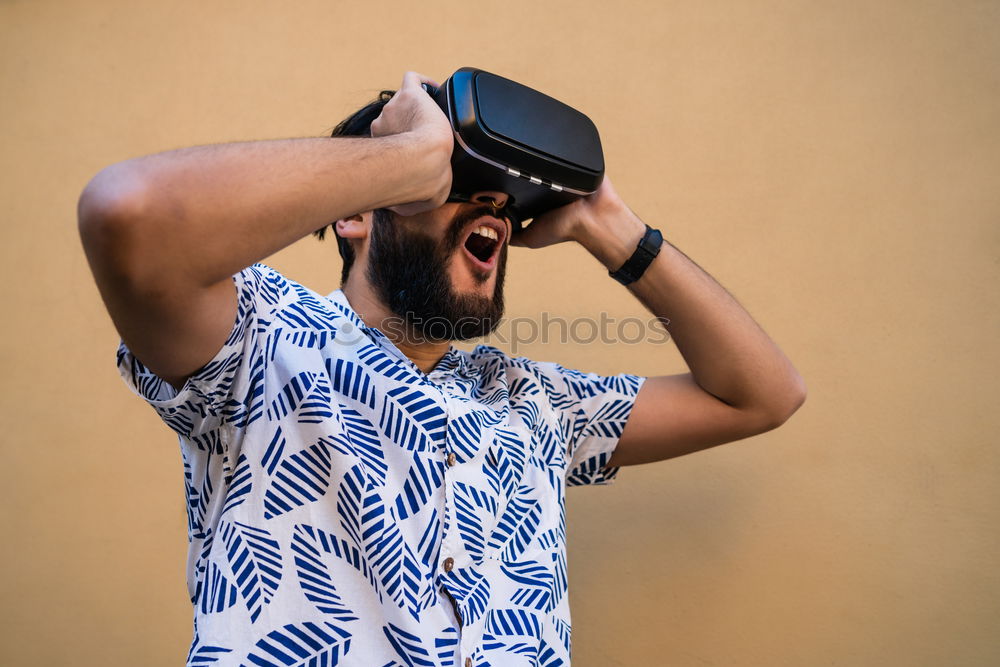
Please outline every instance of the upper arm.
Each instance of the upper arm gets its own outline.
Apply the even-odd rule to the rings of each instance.
[[[124,197],[108,198],[85,190],[80,200],[78,214],[81,239],[98,288],[117,330],[128,348],[150,370],[177,388],[192,374],[214,358],[224,344],[235,322],[237,306],[236,288],[231,278],[206,287],[195,284],[183,277],[157,267],[156,249],[143,241],[142,217],[131,211]]]
[[[632,410],[608,467],[634,465],[672,458],[761,433],[779,426],[783,419],[759,410],[743,409],[731,406],[702,389],[694,380],[690,373],[647,378],[638,394]]]

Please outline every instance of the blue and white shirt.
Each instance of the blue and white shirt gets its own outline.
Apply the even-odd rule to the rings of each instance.
[[[178,391],[146,369],[122,344],[117,361],[122,376],[179,436],[184,468],[190,541],[187,580],[194,611],[194,638],[187,665],[345,665],[363,667],[569,665],[571,640],[566,554],[565,486],[609,483],[619,469],[605,470],[644,378],[626,374],[604,377],[519,358],[482,344],[469,353],[452,347],[430,375],[422,372],[377,329],[366,327],[339,290],[325,298],[258,263],[236,275],[239,315],[221,352]]]

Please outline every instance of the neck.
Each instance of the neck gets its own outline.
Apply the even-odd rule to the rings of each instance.
[[[388,338],[425,374],[430,372],[446,354],[450,347],[450,341],[432,342],[419,342],[419,336],[414,335],[410,328],[402,322],[401,318],[387,308],[367,283],[354,282],[349,279],[342,289],[352,308],[367,326],[377,328]]]

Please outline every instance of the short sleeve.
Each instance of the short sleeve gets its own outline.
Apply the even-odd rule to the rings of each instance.
[[[209,437],[223,422],[246,419],[263,381],[261,360],[267,331],[268,315],[273,309],[282,289],[281,275],[258,263],[233,276],[237,291],[237,313],[230,335],[214,358],[190,377],[179,391],[143,365],[122,342],[117,351],[117,366],[124,381],[138,395],[148,402],[166,424],[180,436],[190,438]]]
[[[616,447],[645,377],[628,374],[605,376],[565,368],[555,363],[535,363],[531,366],[546,386],[552,406],[558,413],[562,433],[566,443],[567,469],[566,481],[568,486],[611,483],[618,473],[619,467],[604,469]]]

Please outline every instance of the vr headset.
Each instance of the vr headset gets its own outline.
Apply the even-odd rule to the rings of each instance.
[[[510,195],[507,207],[515,232],[521,228],[521,222],[595,192],[604,178],[603,150],[596,126],[586,115],[562,102],[521,84],[479,69],[464,67],[455,72],[439,89],[423,85],[450,119],[455,139],[452,160],[453,181],[449,201],[469,202],[474,193],[486,190],[502,191]]]

